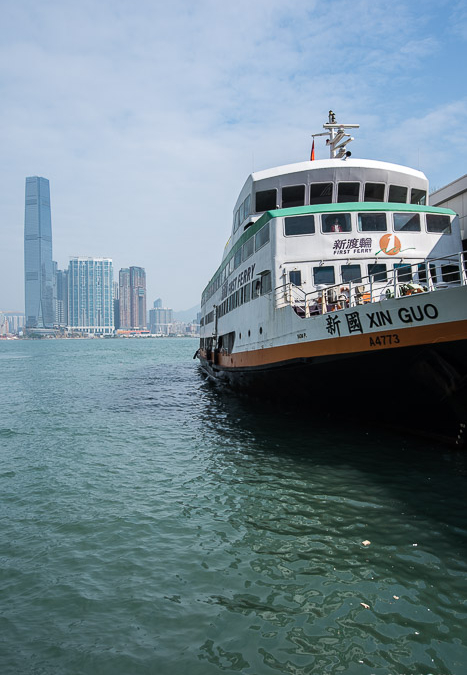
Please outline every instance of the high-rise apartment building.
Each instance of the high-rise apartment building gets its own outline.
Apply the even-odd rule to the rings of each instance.
[[[78,332],[96,334],[112,334],[114,330],[113,299],[113,273],[112,260],[108,258],[74,257],[70,259],[68,274],[68,325],[71,330]]]
[[[52,328],[54,324],[54,285],[52,251],[52,241],[50,195],[49,181],[45,178],[35,176],[26,178],[25,197],[24,246],[25,300],[26,328]]]
[[[146,328],[147,323],[146,310],[146,274],[144,268],[138,267],[130,267],[130,314],[131,328],[138,329]]]
[[[56,276],[55,284],[56,290],[56,301],[55,316],[56,324],[63,327],[68,326],[68,270],[60,270],[56,269]]]
[[[162,302],[159,297],[154,303],[154,308],[149,311],[149,316],[150,332],[153,334],[158,334],[167,335],[171,332],[173,323],[173,310],[170,308],[166,308],[162,307]]]
[[[129,268],[121,268],[119,274],[119,328],[127,330],[131,328],[130,299],[130,272]]]
[[[119,282],[114,280],[113,283],[113,296],[114,316],[114,320],[115,328],[117,331],[120,327],[119,299]]]

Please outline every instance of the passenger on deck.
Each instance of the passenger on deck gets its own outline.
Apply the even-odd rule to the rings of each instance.
[[[343,230],[340,224],[339,223],[337,217],[334,222],[331,226],[331,232],[342,232]]]

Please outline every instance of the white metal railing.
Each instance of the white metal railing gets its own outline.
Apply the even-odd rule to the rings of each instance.
[[[324,285],[319,289],[307,293],[300,287],[288,282],[274,289],[275,305],[277,309],[290,305],[294,308],[297,314],[305,318],[315,315],[359,305],[381,301],[386,299],[433,291],[442,288],[467,285],[467,251],[438,258],[428,258],[418,263],[401,262],[400,266],[383,272],[378,272],[357,280],[330,285]]]

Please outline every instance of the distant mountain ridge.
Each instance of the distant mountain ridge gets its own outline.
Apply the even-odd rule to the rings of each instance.
[[[197,313],[200,312],[200,304],[199,304],[189,309],[180,311],[178,311],[173,313],[174,319],[176,321],[185,322],[187,323],[196,320]]]

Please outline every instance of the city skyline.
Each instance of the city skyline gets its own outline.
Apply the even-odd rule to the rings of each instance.
[[[397,0],[394,12],[387,12],[387,2],[365,0],[298,3],[288,0],[259,0],[229,4],[181,0],[162,6],[147,1],[117,6],[112,2],[68,4],[47,0],[39,5],[29,0],[5,6],[2,16],[1,48],[5,67],[0,73],[2,87],[0,241],[3,258],[0,270],[0,308],[18,310],[23,306],[22,234],[24,176],[45,175],[52,183],[54,258],[62,270],[72,255],[88,254],[111,257],[117,270],[134,261],[147,270],[148,299],[161,295],[177,310],[196,306],[209,275],[221,262],[219,253],[230,235],[233,207],[242,184],[252,170],[309,159],[312,133],[320,132],[329,108],[335,111],[339,120],[361,124],[352,147],[352,155],[403,164],[425,171],[434,190],[465,174],[467,98],[460,84],[467,48],[467,16],[460,3]],[[316,159],[328,156],[324,144],[316,139]]]

